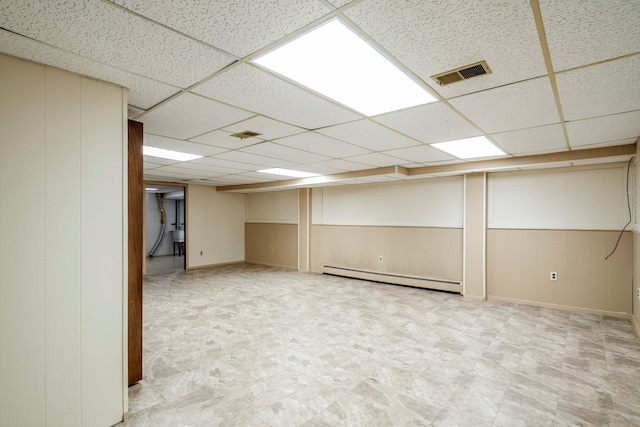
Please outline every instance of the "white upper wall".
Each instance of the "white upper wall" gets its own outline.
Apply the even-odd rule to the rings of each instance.
[[[463,223],[463,203],[464,185],[462,176],[451,177],[396,183],[334,187],[313,190],[312,208],[313,224],[332,225],[396,226],[442,227],[461,228]]]
[[[627,164],[612,164],[568,169],[490,174],[488,184],[488,228],[533,229],[620,230],[629,221],[626,188]]]
[[[247,210],[246,221],[250,223],[273,223],[298,224],[298,190],[289,190],[289,191],[258,193],[252,193],[247,195]]]

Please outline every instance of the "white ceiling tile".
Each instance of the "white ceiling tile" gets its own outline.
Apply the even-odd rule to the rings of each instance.
[[[284,123],[262,116],[256,116],[249,119],[225,128],[222,130],[232,133],[236,133],[243,132],[248,130],[260,133],[258,137],[264,140],[273,140],[304,132],[307,130]]]
[[[423,145],[387,151],[384,153],[407,161],[421,163],[437,162],[439,161],[456,160],[454,157],[430,146]]]
[[[432,143],[466,138],[480,135],[482,133],[441,101],[413,108],[390,113],[373,118],[371,119],[395,130],[425,143]]]
[[[201,163],[195,163],[195,161],[187,161],[174,165],[175,166],[184,169],[204,172],[208,172],[212,175],[234,174],[243,172],[243,169],[231,168],[227,168],[214,166]]]
[[[216,1],[212,0],[195,2],[191,0],[162,0],[153,2],[141,0],[110,0],[116,3],[195,38],[239,57],[243,57],[275,41],[321,17],[329,11],[321,2],[302,0],[281,0],[259,1],[235,0]]]
[[[369,153],[372,151],[353,145],[313,132],[308,132],[301,134],[281,139],[276,142],[279,144],[306,151],[336,158],[360,155]]]
[[[318,130],[319,133],[374,151],[381,151],[405,147],[419,145],[417,141],[400,134],[370,120],[361,120],[353,122],[330,127]]]
[[[217,157],[206,157],[202,158],[189,161],[189,163],[194,163],[213,167],[218,168],[224,168],[236,171],[249,170],[255,170],[256,165],[254,164],[247,163],[216,158]]]
[[[639,52],[640,28],[640,1],[620,0],[559,1],[555,0],[540,0],[539,2],[552,62],[555,71],[559,71],[629,54]]]
[[[163,171],[160,169],[154,169],[149,171],[144,171],[143,175],[144,179],[149,180],[164,180],[171,181],[178,180],[178,181],[192,179],[194,178],[186,174],[178,173],[171,171]]]
[[[221,153],[227,151],[226,149],[182,140],[144,133],[143,138],[143,144],[148,146],[187,153],[204,156],[209,156]]]
[[[368,169],[367,166],[360,163],[356,163],[341,159],[333,159],[331,160],[325,161],[314,164],[316,166],[325,167],[337,170],[344,171],[354,171]]]
[[[393,166],[397,165],[401,162],[398,158],[379,153],[372,153],[368,154],[345,158],[345,160],[363,164],[374,167],[378,167]]]
[[[494,133],[558,123],[559,119],[554,97],[549,80],[545,77],[518,83],[460,97],[450,101],[452,105],[487,133]]]
[[[281,159],[293,163],[313,163],[330,159],[328,157],[313,153],[303,151],[269,142],[263,143],[244,148],[240,151],[266,157]]]
[[[223,182],[227,185],[245,184],[249,183],[260,182],[265,182],[277,180],[278,179],[261,179],[253,177],[240,175],[226,175],[215,180],[218,182]]]
[[[554,124],[552,125],[544,126],[490,135],[489,136],[509,154],[519,154],[519,155],[569,150],[568,149],[561,124]]]
[[[6,2],[0,15],[0,27],[111,66],[183,88],[192,85],[232,62],[234,58],[202,43],[179,34],[153,22],[139,17],[107,2],[97,1],[66,1],[52,2],[45,0]]]
[[[293,164],[294,163],[286,160],[272,158],[241,151],[234,150],[215,156],[216,159],[219,159],[251,164],[254,165],[254,171],[257,166],[262,166],[274,168],[275,167],[285,167]]]
[[[570,143],[572,148],[576,147],[632,138],[637,138],[640,134],[640,111],[626,113],[566,123]]]
[[[302,165],[295,165],[290,168],[300,171],[305,172],[313,173],[321,175],[327,175],[339,173],[344,172],[344,170],[332,168],[324,166],[320,166],[319,164],[306,164]]]
[[[640,109],[640,55],[609,62],[555,75],[565,120],[569,121],[635,110]],[[633,97],[628,94],[635,94]]]
[[[528,79],[546,74],[546,68],[529,0],[515,0],[498,2],[454,1],[402,1],[370,0],[362,2],[347,10],[345,14],[390,53],[446,98]],[[441,88],[432,80],[431,76],[473,63],[485,59],[493,73],[484,76],[455,83]]]
[[[334,7],[339,8],[351,2],[353,0],[328,0],[328,2],[332,4]]]
[[[573,147],[574,150],[589,149],[616,146],[634,144],[637,140],[637,138],[627,138],[629,139],[617,140],[611,141],[593,144],[579,146]]]
[[[248,146],[263,142],[265,140],[259,137],[254,137],[243,139],[232,137],[230,132],[220,130],[216,130],[190,139],[192,141],[228,149],[239,149]]]
[[[144,123],[144,130],[150,133],[181,139],[188,139],[244,119],[252,115],[251,113],[241,110],[189,93],[183,93],[142,116],[137,120]]]
[[[66,51],[4,30],[0,30],[0,51],[36,62],[63,69],[93,78],[113,83],[129,89],[128,98],[129,104],[142,109],[147,109],[178,92],[179,88],[143,77]]]
[[[231,67],[205,83],[197,87],[193,91],[217,100],[244,108],[292,125],[298,126],[306,129],[314,129],[354,120],[361,118],[361,116],[272,75],[247,64],[241,64],[237,66]]]
[[[156,157],[147,156],[143,156],[143,161],[147,163],[153,163],[157,165],[168,165],[178,163],[176,160],[167,159]]]
[[[129,105],[127,106],[128,110],[127,114],[129,120],[133,120],[134,119],[145,111],[145,110]]]
[[[143,162],[143,169],[146,170],[154,169],[163,166],[161,165],[156,163],[146,162],[147,161]]]
[[[280,176],[272,174],[257,172],[245,172],[232,176],[234,177],[243,178],[241,179],[253,178],[253,181],[258,182],[265,182],[277,180],[290,179],[284,176]]]
[[[170,166],[164,166],[160,168],[153,170],[153,173],[162,173],[160,174],[170,173],[174,174],[188,177],[190,179],[197,178],[201,178],[212,177],[221,174],[217,174],[210,171],[199,170],[188,168],[183,168],[178,165],[172,165]]]

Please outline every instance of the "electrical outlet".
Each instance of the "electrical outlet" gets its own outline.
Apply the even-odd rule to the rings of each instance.
[[[200,251],[200,255],[202,256],[203,255],[203,251]]]
[[[550,280],[555,281],[558,279],[558,274],[559,273],[551,271],[553,272],[550,272]]]
[[[379,257],[379,262],[383,262],[383,257],[381,254]]]
[[[640,298],[640,288],[639,286],[636,290],[636,295],[638,298],[639,300]]]
[[[269,248],[270,252],[273,252],[273,245],[270,245]]]

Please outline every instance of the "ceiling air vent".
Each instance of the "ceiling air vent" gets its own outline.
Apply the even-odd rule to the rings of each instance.
[[[261,133],[259,133],[247,130],[248,131],[245,131],[233,134],[230,136],[242,139],[245,139],[261,135]]]
[[[462,67],[443,73],[431,77],[441,86],[445,86],[455,82],[465,80],[482,75],[489,74],[492,72],[485,61],[482,61]]]

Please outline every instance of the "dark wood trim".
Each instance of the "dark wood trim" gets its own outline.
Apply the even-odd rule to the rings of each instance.
[[[144,193],[142,144],[143,146],[143,124],[129,120],[128,125],[128,381],[129,385],[133,385],[142,379],[142,303],[143,243]]]

